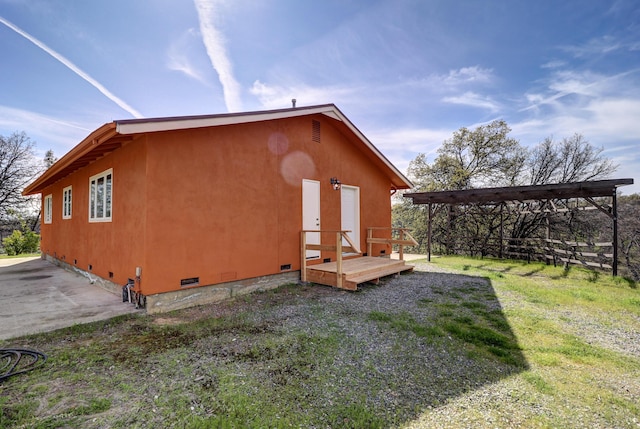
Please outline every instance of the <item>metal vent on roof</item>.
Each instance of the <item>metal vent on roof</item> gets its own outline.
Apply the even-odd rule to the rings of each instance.
[[[312,141],[315,142],[320,143],[320,122],[316,120],[312,120]]]

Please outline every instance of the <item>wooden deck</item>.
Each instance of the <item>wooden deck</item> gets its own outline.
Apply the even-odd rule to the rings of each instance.
[[[331,262],[314,265],[307,265],[306,270],[306,281],[310,282],[338,287],[349,290],[357,290],[358,284],[370,281],[377,283],[380,278],[391,275],[413,270],[414,265],[408,265],[402,260],[393,260],[382,257],[370,257],[366,256],[342,260],[342,281],[338,282],[338,262]]]

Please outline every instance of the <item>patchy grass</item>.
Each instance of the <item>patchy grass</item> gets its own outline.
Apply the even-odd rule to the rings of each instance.
[[[608,427],[637,428],[640,421],[640,358],[637,338],[640,331],[640,294],[635,283],[582,271],[515,262],[458,258],[435,258],[433,264],[455,273],[429,273],[417,268],[417,272],[351,293],[325,287],[292,285],[223,303],[154,316],[129,315],[13,340],[0,341],[0,348],[27,347],[45,352],[49,357],[44,367],[6,380],[0,387],[0,428],[110,427],[257,428],[321,427],[325,428],[540,427]],[[387,292],[397,299],[387,300]]]
[[[35,257],[39,257],[42,255],[39,253],[30,253],[10,256],[5,253],[0,253],[0,259],[13,259],[20,258]]]

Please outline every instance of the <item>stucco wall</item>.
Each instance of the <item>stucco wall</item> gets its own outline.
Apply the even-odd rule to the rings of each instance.
[[[180,280],[197,277],[201,286],[280,273],[283,265],[290,265],[292,270],[300,270],[300,233],[302,222],[302,178],[317,180],[321,182],[321,216],[323,229],[340,229],[340,192],[333,191],[329,179],[336,176],[345,184],[360,187],[361,209],[361,248],[366,251],[366,226],[390,226],[391,219],[389,181],[334,125],[332,120],[319,114],[315,119],[321,122],[321,143],[312,141],[311,117],[293,118],[234,126],[157,133],[148,135],[148,204],[146,241],[147,259],[142,282],[143,291],[148,294],[180,289]]]
[[[362,251],[366,251],[366,227],[371,226],[391,226],[391,216],[389,180],[359,140],[337,121],[323,115],[315,115],[245,124],[143,134],[111,153],[49,187],[42,196],[53,193],[53,225],[43,224],[42,251],[67,263],[119,284],[135,276],[135,267],[142,267],[141,287],[143,294],[149,295],[178,290],[188,291],[198,287],[181,287],[181,279],[199,278],[198,286],[221,284],[300,270],[300,233],[302,222],[302,178],[320,181],[322,230],[337,230],[341,228],[340,193],[332,189],[329,178],[338,177],[343,184],[360,187],[360,244]],[[113,221],[104,223],[88,223],[89,176],[113,168]],[[71,220],[62,220],[62,189],[73,185],[73,216]],[[312,141],[312,119],[321,122],[321,142]],[[388,254],[391,250],[377,245],[372,253],[376,257],[383,248]],[[336,259],[333,253],[324,252],[322,258]]]
[[[118,284],[125,284],[127,279],[135,277],[135,267],[144,264],[144,243],[145,219],[141,214],[146,212],[146,178],[145,145],[142,140],[126,143],[122,148],[111,153],[49,187],[43,192],[42,197],[51,194],[53,198],[52,224],[45,224],[42,218],[41,227],[42,237],[41,250],[46,254],[85,271],[89,272]],[[113,167],[113,205],[112,222],[98,223],[89,223],[88,218],[89,196],[89,177],[102,172]],[[62,219],[62,198],[63,188],[72,185],[72,219]]]

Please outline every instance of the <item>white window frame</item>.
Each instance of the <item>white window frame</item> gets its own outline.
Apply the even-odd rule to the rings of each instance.
[[[52,222],[52,194],[51,194],[44,196],[44,202],[43,200],[44,207],[43,212],[44,216],[44,223],[47,224],[51,224]]]
[[[72,219],[72,186],[68,186],[63,189],[62,219]]]
[[[89,222],[112,222],[113,192],[113,169],[108,169],[89,178],[89,208],[88,212]],[[100,190],[101,186],[103,187],[101,197],[100,195],[101,191]],[[100,183],[102,178],[102,186]]]

